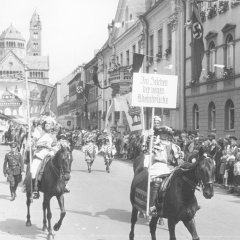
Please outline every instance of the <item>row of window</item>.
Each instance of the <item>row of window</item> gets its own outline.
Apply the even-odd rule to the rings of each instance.
[[[44,76],[43,72],[30,72],[30,78],[43,78]]]
[[[19,102],[1,102],[0,105],[4,106],[7,105],[21,105],[21,103]]]
[[[228,68],[229,69],[233,69],[234,67],[234,41],[233,34],[230,33],[225,36],[225,40],[223,48],[224,50],[224,56],[223,63],[224,67]],[[207,60],[207,67],[208,72],[210,72],[214,73],[216,68],[216,65],[219,61],[219,59],[217,55],[218,51],[217,52],[218,49],[216,45],[216,37],[215,39],[211,39],[211,40],[208,45]]]
[[[8,41],[6,42],[0,42],[0,47],[4,48],[5,47],[15,48],[16,47],[20,48],[24,48],[24,43],[20,42]]]
[[[24,73],[21,71],[0,71],[0,77],[1,75],[6,76],[12,76],[17,75],[15,76],[21,75]]]
[[[151,34],[149,40],[149,62],[152,63],[156,58],[156,61],[163,58],[163,57],[167,57],[167,55],[171,53],[172,37],[172,31],[171,26],[169,23],[167,26],[167,48],[166,48],[163,53],[163,30],[162,28],[158,30],[157,35],[157,37],[158,49],[154,49],[154,34]]]
[[[226,101],[224,111],[224,116],[225,130],[234,130],[235,126],[235,110],[233,101],[229,99],[229,100]],[[208,129],[211,130],[216,130],[216,113],[217,111],[214,102],[210,102],[208,106]],[[194,104],[193,109],[193,129],[195,130],[199,130],[199,121],[200,119],[199,108],[197,104]]]
[[[15,116],[21,114],[22,114],[22,110],[21,112],[19,108],[18,110],[16,109],[4,108],[6,109],[0,109],[0,113],[2,113],[6,115],[11,115]]]
[[[157,33],[158,49],[154,49],[154,34],[149,35],[149,62],[152,63],[156,58],[156,62],[160,57],[160,59],[167,55],[165,54],[170,54],[171,52],[172,38],[172,33],[170,24],[168,24],[167,27],[167,48],[163,54],[163,28],[159,29]],[[110,68],[117,64],[117,65],[124,66],[129,66],[130,64],[130,54],[133,55],[133,53],[137,53],[135,52],[141,53],[141,48],[142,44],[141,39],[138,43],[138,50],[135,43],[130,50],[126,50],[125,55],[125,62],[123,61],[124,57],[123,53],[120,53],[120,54],[109,61],[109,68]]]

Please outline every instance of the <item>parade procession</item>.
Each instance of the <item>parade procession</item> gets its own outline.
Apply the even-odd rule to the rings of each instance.
[[[2,0],[3,13],[0,17],[0,154],[2,172],[0,176],[0,239],[13,240],[44,239],[55,240],[147,240],[240,240],[240,231],[238,224],[240,205],[240,91],[240,0],[120,0],[62,1]]]

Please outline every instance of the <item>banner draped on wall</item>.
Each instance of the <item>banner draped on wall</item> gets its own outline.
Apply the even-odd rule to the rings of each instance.
[[[111,114],[115,111],[121,111],[125,112],[128,123],[131,131],[143,130],[142,119],[143,115],[142,111],[140,107],[133,107],[132,104],[132,98],[131,93],[129,93],[124,95],[113,98],[111,105],[108,110],[107,115],[106,113],[106,118],[105,123],[106,121],[105,129],[110,130],[111,122]]]

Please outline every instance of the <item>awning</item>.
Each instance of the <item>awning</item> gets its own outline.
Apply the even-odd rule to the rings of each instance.
[[[12,121],[18,124],[25,125],[27,125],[27,121],[22,117],[18,116],[6,115],[2,113],[0,113],[0,119],[3,119],[8,121]]]

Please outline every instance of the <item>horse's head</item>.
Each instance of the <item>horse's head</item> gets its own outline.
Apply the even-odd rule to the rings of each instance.
[[[55,157],[56,157],[57,161],[57,168],[58,168],[60,173],[60,177],[67,181],[70,179],[70,167],[71,155],[70,148],[67,146],[61,145],[61,147],[59,151],[57,153]]]
[[[199,157],[197,161],[197,176],[199,181],[202,185],[203,192],[203,196],[207,199],[208,199],[212,198],[214,194],[213,185],[214,180],[215,164],[213,159],[208,156],[207,155],[205,152],[203,147],[202,146],[199,150]]]

